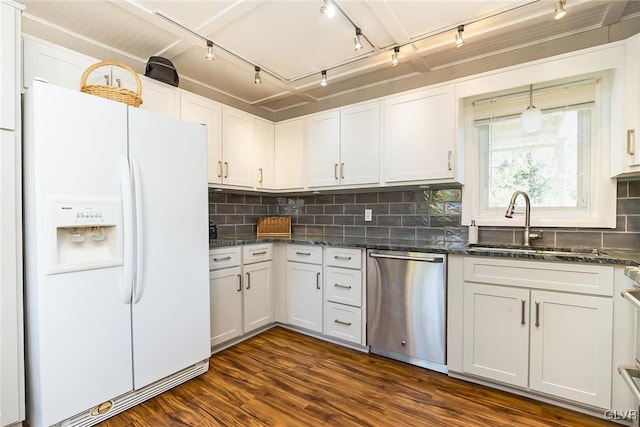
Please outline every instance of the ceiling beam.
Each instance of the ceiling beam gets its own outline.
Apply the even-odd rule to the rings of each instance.
[[[628,1],[617,0],[617,1],[610,2],[606,12],[603,17],[602,26],[608,26],[619,22],[626,7],[628,3]]]

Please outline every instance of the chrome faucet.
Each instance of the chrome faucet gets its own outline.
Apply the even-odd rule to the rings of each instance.
[[[508,218],[512,218],[515,207],[517,196],[522,195],[525,201],[525,222],[524,231],[523,246],[530,246],[530,240],[533,240],[542,238],[542,231],[536,232],[530,232],[530,200],[528,195],[526,192],[518,190],[513,193],[508,207],[504,217]]]

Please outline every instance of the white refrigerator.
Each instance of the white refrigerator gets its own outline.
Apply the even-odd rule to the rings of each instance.
[[[56,424],[90,426],[208,370],[209,344],[208,209],[206,128],[91,95],[35,81],[25,95],[23,164],[27,372],[27,415],[32,427]]]

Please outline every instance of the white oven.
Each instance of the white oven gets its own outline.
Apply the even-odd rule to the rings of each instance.
[[[618,371],[633,394],[636,404],[635,413],[626,415],[622,418],[633,419],[633,427],[639,427],[638,413],[640,415],[640,267],[626,266],[624,274],[634,281],[634,288],[621,290],[621,294],[624,299],[634,306],[636,310],[635,345],[635,359],[634,364],[619,366]],[[615,414],[619,416],[622,414]]]

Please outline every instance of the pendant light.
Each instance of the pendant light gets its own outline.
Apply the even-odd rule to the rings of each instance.
[[[261,84],[262,82],[260,74],[261,69],[259,66],[255,66],[255,69],[254,84]]]
[[[536,108],[533,104],[533,85],[530,85],[530,104],[527,108],[521,115],[521,124],[523,132],[528,133],[533,132],[537,132],[541,129],[542,119],[542,111]]]

